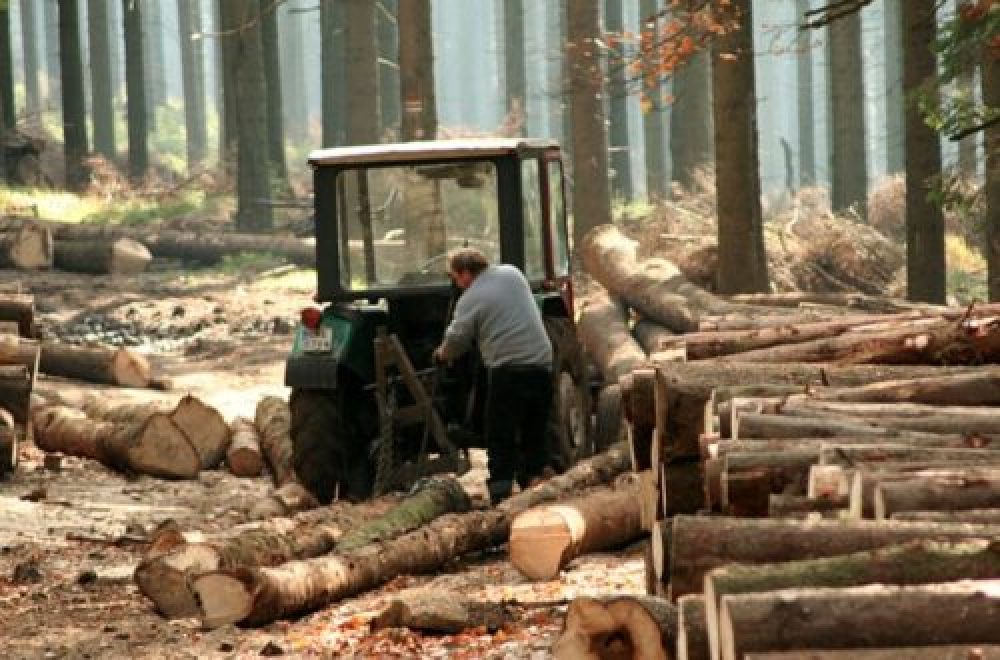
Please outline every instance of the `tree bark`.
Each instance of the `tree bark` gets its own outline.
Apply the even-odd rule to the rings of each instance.
[[[967,509],[959,511],[902,511],[891,514],[890,519],[895,521],[926,522],[934,522],[943,523],[952,522],[973,524],[994,525],[1000,524],[1000,509]]]
[[[399,30],[399,66],[400,94],[403,111],[401,127],[401,140],[406,141],[436,139],[438,129],[438,119],[435,86],[431,12],[432,6],[430,0],[406,0],[399,3],[397,22]]]
[[[770,287],[763,231],[759,171],[753,43],[752,3],[748,0],[738,0],[721,9],[720,21],[738,20],[738,26],[715,40],[713,50],[713,86],[718,228],[719,265],[717,279],[719,290],[726,293],[768,292]]]
[[[347,0],[345,4],[346,42],[345,47],[347,86],[346,91],[350,99],[347,110],[347,145],[375,144],[379,142],[378,129],[379,125],[378,90],[378,57],[375,32],[375,0]]]
[[[669,187],[666,154],[665,128],[666,114],[664,107],[663,88],[658,76],[654,76],[652,81],[648,82],[642,91],[645,99],[642,124],[645,156],[646,185],[647,197],[650,203],[654,204],[668,197]],[[647,39],[649,43],[656,43],[663,33],[660,29],[659,22],[663,17],[659,15],[659,0],[639,0],[639,16],[641,39]],[[672,80],[677,86],[677,75]]]
[[[260,29],[266,93],[267,139],[269,157],[271,166],[270,177],[282,189],[287,188],[288,175],[285,152],[285,143],[283,113],[283,95],[280,59],[280,46],[277,22],[277,9],[272,0],[259,0]]]
[[[593,659],[619,657],[629,657],[667,660],[672,657],[676,644],[678,622],[676,608],[665,600],[648,596],[618,596],[600,599],[587,597],[576,598],[569,606],[563,628],[552,648],[553,657],[557,660]]]
[[[908,300],[944,303],[946,296],[946,274],[943,212],[939,205],[932,200],[929,193],[936,177],[941,175],[941,160],[939,134],[926,123],[920,106],[914,102],[905,105],[905,145],[904,152],[906,191],[907,296]],[[936,40],[935,4],[923,2],[902,2],[903,32],[905,39],[903,58],[903,89],[910,94],[919,89],[931,97],[930,103],[936,107],[939,94],[936,79],[936,59],[932,47]]]
[[[788,650],[814,647],[858,648],[969,643],[974,644],[1000,642],[1000,629],[995,625],[1000,610],[995,581],[969,581],[951,584],[890,587],[875,585],[842,589],[804,589],[729,596],[723,600],[720,622],[721,659],[732,660],[753,651]]]
[[[197,453],[182,431],[164,414],[158,413],[128,424],[119,424],[90,420],[82,412],[62,407],[49,407],[33,412],[35,444],[45,451],[61,453],[93,459],[115,470],[173,479],[195,479],[199,470],[199,461]]]
[[[990,301],[1000,301],[1000,123],[984,129],[984,170],[983,193],[985,200],[986,237],[984,250],[987,263],[987,280],[988,296]],[[985,49],[980,67],[982,101],[984,105],[994,108],[1000,107],[1000,62]]]
[[[810,394],[816,399],[827,401],[882,403],[906,402],[937,405],[992,406],[1000,405],[1000,369],[985,369],[974,373],[946,375],[916,379],[875,383],[854,388],[820,389]]]
[[[764,517],[768,516],[769,498],[770,494],[806,494],[810,467],[819,461],[820,450],[818,446],[814,449],[790,450],[775,452],[735,453],[725,456],[721,478],[720,499],[721,508],[724,514],[752,517]]]
[[[108,0],[88,0],[87,7],[88,29],[88,48],[89,52],[94,150],[104,156],[111,163],[117,162],[117,152],[114,131],[114,98],[111,68],[111,48],[112,34],[108,10]]]
[[[772,494],[769,498],[767,516],[771,518],[784,518],[803,519],[817,517],[839,519],[849,506],[849,502],[846,497],[818,498],[796,495]]]
[[[226,464],[233,475],[241,477],[254,477],[259,476],[263,468],[263,462],[257,430],[252,420],[242,417],[237,417],[230,423],[231,435],[231,442],[226,454]]]
[[[62,98],[63,131],[66,184],[71,190],[82,191],[89,182],[89,167],[84,163],[90,149],[88,143],[83,71],[80,47],[79,5],[77,0],[59,0],[59,52]]]
[[[611,200],[608,168],[608,133],[604,103],[603,77],[599,40],[601,35],[599,3],[589,0],[567,0],[567,36],[566,55],[569,71],[570,109],[572,125],[571,144],[573,179],[576,183],[573,187],[574,229],[575,244],[582,245],[586,233],[594,227],[611,222]]]
[[[609,136],[610,162],[612,173],[612,197],[628,202],[633,198],[631,163],[631,148],[629,142],[628,95],[626,84],[626,59],[612,46],[606,50],[608,78],[607,91],[609,102]],[[604,30],[608,33],[620,36],[620,44],[625,44],[625,29],[622,0],[604,0]]]
[[[189,173],[205,160],[207,143],[206,127],[204,53],[203,42],[201,38],[202,24],[200,3],[195,0],[178,0],[178,15],[184,103],[185,132],[187,165]]]
[[[50,231],[41,224],[29,221],[25,221],[17,227],[8,230],[0,231],[0,268],[11,268],[21,270],[41,270],[52,268],[54,253],[53,239]]]
[[[503,3],[503,70],[507,118],[519,116],[518,135],[525,135],[525,115],[527,98],[526,89],[525,41],[524,34],[525,21],[523,0],[508,0]]]
[[[626,322],[626,312],[620,302],[616,301],[601,293],[584,301],[580,308],[580,315],[577,327],[581,342],[598,367],[606,384],[617,384],[621,378],[637,368],[648,366],[645,353],[629,332]]]
[[[885,117],[887,174],[893,175],[904,171],[904,113],[903,48],[903,27],[902,6],[905,0],[886,0],[883,9],[884,60],[885,72]]]
[[[139,3],[132,0],[122,0],[122,6],[125,40],[125,66],[128,134],[128,170],[130,179],[135,183],[143,179],[149,166],[148,145],[147,101],[145,92],[142,22]]]
[[[848,517],[852,519],[875,518],[875,489],[881,482],[904,481],[920,477],[956,475],[966,471],[974,471],[980,468],[998,465],[995,458],[974,458],[970,460],[963,460],[952,457],[945,457],[940,460],[929,458],[913,460],[880,460],[861,462],[850,468],[843,467],[844,478],[848,484],[847,489],[849,500]]]
[[[732,564],[760,564],[827,557],[874,549],[918,539],[960,540],[970,538],[1000,538],[1000,528],[977,525],[859,521],[845,522],[828,520],[808,521],[686,516],[674,516],[668,560],[672,599],[702,591],[704,575],[710,570]]]
[[[136,568],[135,578],[141,592],[153,601],[158,611],[171,619],[198,615],[198,606],[189,584],[195,577],[211,571],[255,567],[277,566],[286,562],[316,557],[332,552],[336,548],[338,553],[358,549],[368,544],[394,538],[422,526],[447,513],[465,511],[469,505],[468,497],[454,479],[431,481],[413,495],[373,517],[370,515],[383,507],[346,507],[336,504],[290,518],[274,519],[226,539],[179,544],[167,553],[151,555]],[[370,516],[362,517],[356,514],[367,510]]]
[[[707,49],[693,54],[687,64],[675,72],[673,78],[673,95],[675,99],[670,109],[670,139],[672,178],[688,191],[697,191],[703,187],[705,170],[713,164],[715,157],[715,133],[713,113],[713,67],[716,63]]]
[[[346,113],[347,103],[345,67],[346,40],[345,5],[341,2],[324,2],[319,4],[320,14],[321,48],[322,145],[330,147],[346,144]]]
[[[371,621],[371,631],[378,631],[388,628],[407,628],[411,630],[441,634],[458,634],[469,629],[481,628],[492,634],[514,619],[513,613],[504,603],[473,601],[464,594],[453,590],[423,587],[417,587],[394,594],[391,603]]]
[[[957,511],[1000,507],[1000,472],[994,471],[978,476],[974,473],[940,477],[916,475],[912,479],[896,482],[880,482],[875,487],[873,496],[875,519],[879,520],[890,518],[893,513],[905,511]]]
[[[814,104],[813,61],[812,32],[808,30],[799,30],[796,42],[796,70],[799,173],[799,189],[816,185],[818,181],[816,176],[815,119]],[[801,23],[805,20],[805,13],[810,7],[809,0],[796,0],[795,12],[797,21]]]
[[[509,546],[510,561],[522,574],[531,580],[552,580],[573,559],[587,553],[614,548],[637,538],[642,532],[640,521],[640,481],[637,474],[623,476],[613,487],[601,488],[568,501],[534,508],[517,515],[511,523]]]
[[[400,574],[416,574],[437,570],[455,557],[501,544],[508,538],[511,517],[529,508],[585,487],[605,482],[628,469],[628,453],[620,446],[578,464],[565,473],[508,499],[496,509],[443,516],[430,524],[393,540],[367,546],[349,555],[332,555],[303,562],[288,563],[281,567],[254,570],[242,569],[207,573],[194,580],[193,587],[200,597],[200,614],[203,625],[214,628],[227,623],[258,625],[314,609],[375,587]]]
[[[632,334],[645,352],[649,355],[659,352],[668,348],[684,340],[657,322],[641,318],[633,327]]]
[[[144,357],[127,349],[89,348],[51,342],[42,343],[40,366],[41,372],[49,375],[97,383],[130,387],[146,388],[155,384],[152,375],[150,365]]]
[[[711,660],[710,648],[705,616],[705,600],[702,594],[690,594],[677,600],[678,624],[676,660]]]
[[[254,422],[260,437],[260,445],[270,468],[275,484],[280,486],[291,480],[296,480],[293,464],[293,448],[290,432],[291,417],[287,402],[277,397],[269,396],[259,400],[256,409]]]
[[[118,275],[138,274],[145,271],[152,259],[152,255],[146,247],[133,239],[121,238],[109,241],[103,240],[84,241],[74,240],[56,240],[54,247],[54,263],[57,269],[71,272]]]
[[[861,16],[860,12],[851,12],[828,25],[830,93],[831,149],[832,171],[831,200],[833,212],[855,211],[861,220],[866,217],[867,199],[866,134],[865,110]]]
[[[25,88],[26,113],[30,116],[35,116],[41,108],[41,97],[39,87],[39,58],[37,32],[36,0],[21,0],[20,5],[22,47],[23,47],[23,61]]]

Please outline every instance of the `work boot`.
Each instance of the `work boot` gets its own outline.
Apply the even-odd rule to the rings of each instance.
[[[495,506],[507,499],[511,496],[513,488],[513,480],[501,480],[499,481],[491,481],[487,483],[491,506]]]

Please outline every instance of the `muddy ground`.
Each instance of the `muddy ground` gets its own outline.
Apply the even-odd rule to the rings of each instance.
[[[581,594],[640,593],[643,585],[641,557],[630,555],[597,555],[576,561],[557,581],[533,585],[523,580],[499,550],[455,563],[445,575],[400,577],[380,589],[301,618],[250,630],[230,627],[204,632],[194,620],[165,621],[138,592],[131,575],[146,546],[141,542],[157,524],[171,517],[186,529],[219,530],[245,520],[255,501],[270,490],[270,478],[238,479],[223,471],[206,471],[194,482],[169,482],[146,477],[130,480],[91,461],[64,457],[60,465],[46,467],[39,449],[24,445],[18,472],[0,483],[0,658],[219,658],[282,655],[289,657],[382,657],[545,658],[565,612],[563,602]],[[147,354],[174,383],[170,392],[125,389],[40,377],[35,390],[74,402],[95,394],[115,401],[176,400],[189,391],[218,407],[226,417],[252,416],[257,401],[266,394],[288,397],[281,378],[294,322],[313,291],[307,277],[287,283],[281,277],[174,270],[160,264],[156,271],[135,277],[113,278],[60,273],[30,274],[0,270],[0,292],[34,293],[43,332],[59,340],[127,345]],[[396,590],[424,584],[457,589],[475,598],[514,601],[520,618],[499,631],[471,630],[459,635],[431,637],[399,629],[370,634],[368,624]],[[472,493],[483,490],[483,454],[473,453],[477,467],[462,479]]]

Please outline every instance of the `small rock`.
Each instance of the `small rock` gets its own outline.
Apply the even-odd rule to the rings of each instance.
[[[261,649],[260,654],[262,656],[275,656],[284,655],[284,650],[273,641],[270,641]]]
[[[186,312],[185,308],[181,305],[176,305],[173,309],[171,315],[174,318],[181,318],[185,316]]]
[[[12,574],[12,581],[16,584],[29,584],[41,582],[43,576],[38,568],[37,564],[33,559],[16,565]]]
[[[88,569],[81,572],[76,579],[77,584],[86,586],[95,583],[98,578],[97,574],[93,569]]]
[[[224,642],[219,645],[218,650],[226,653],[231,652],[236,648],[233,644],[228,642]]]

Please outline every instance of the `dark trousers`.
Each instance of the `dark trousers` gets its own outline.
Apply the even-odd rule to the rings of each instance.
[[[548,461],[548,424],[552,395],[552,379],[550,371],[545,367],[502,366],[489,369],[484,426],[485,443],[487,447],[490,491],[501,496],[509,495],[515,477],[524,488],[532,478],[542,475]]]

